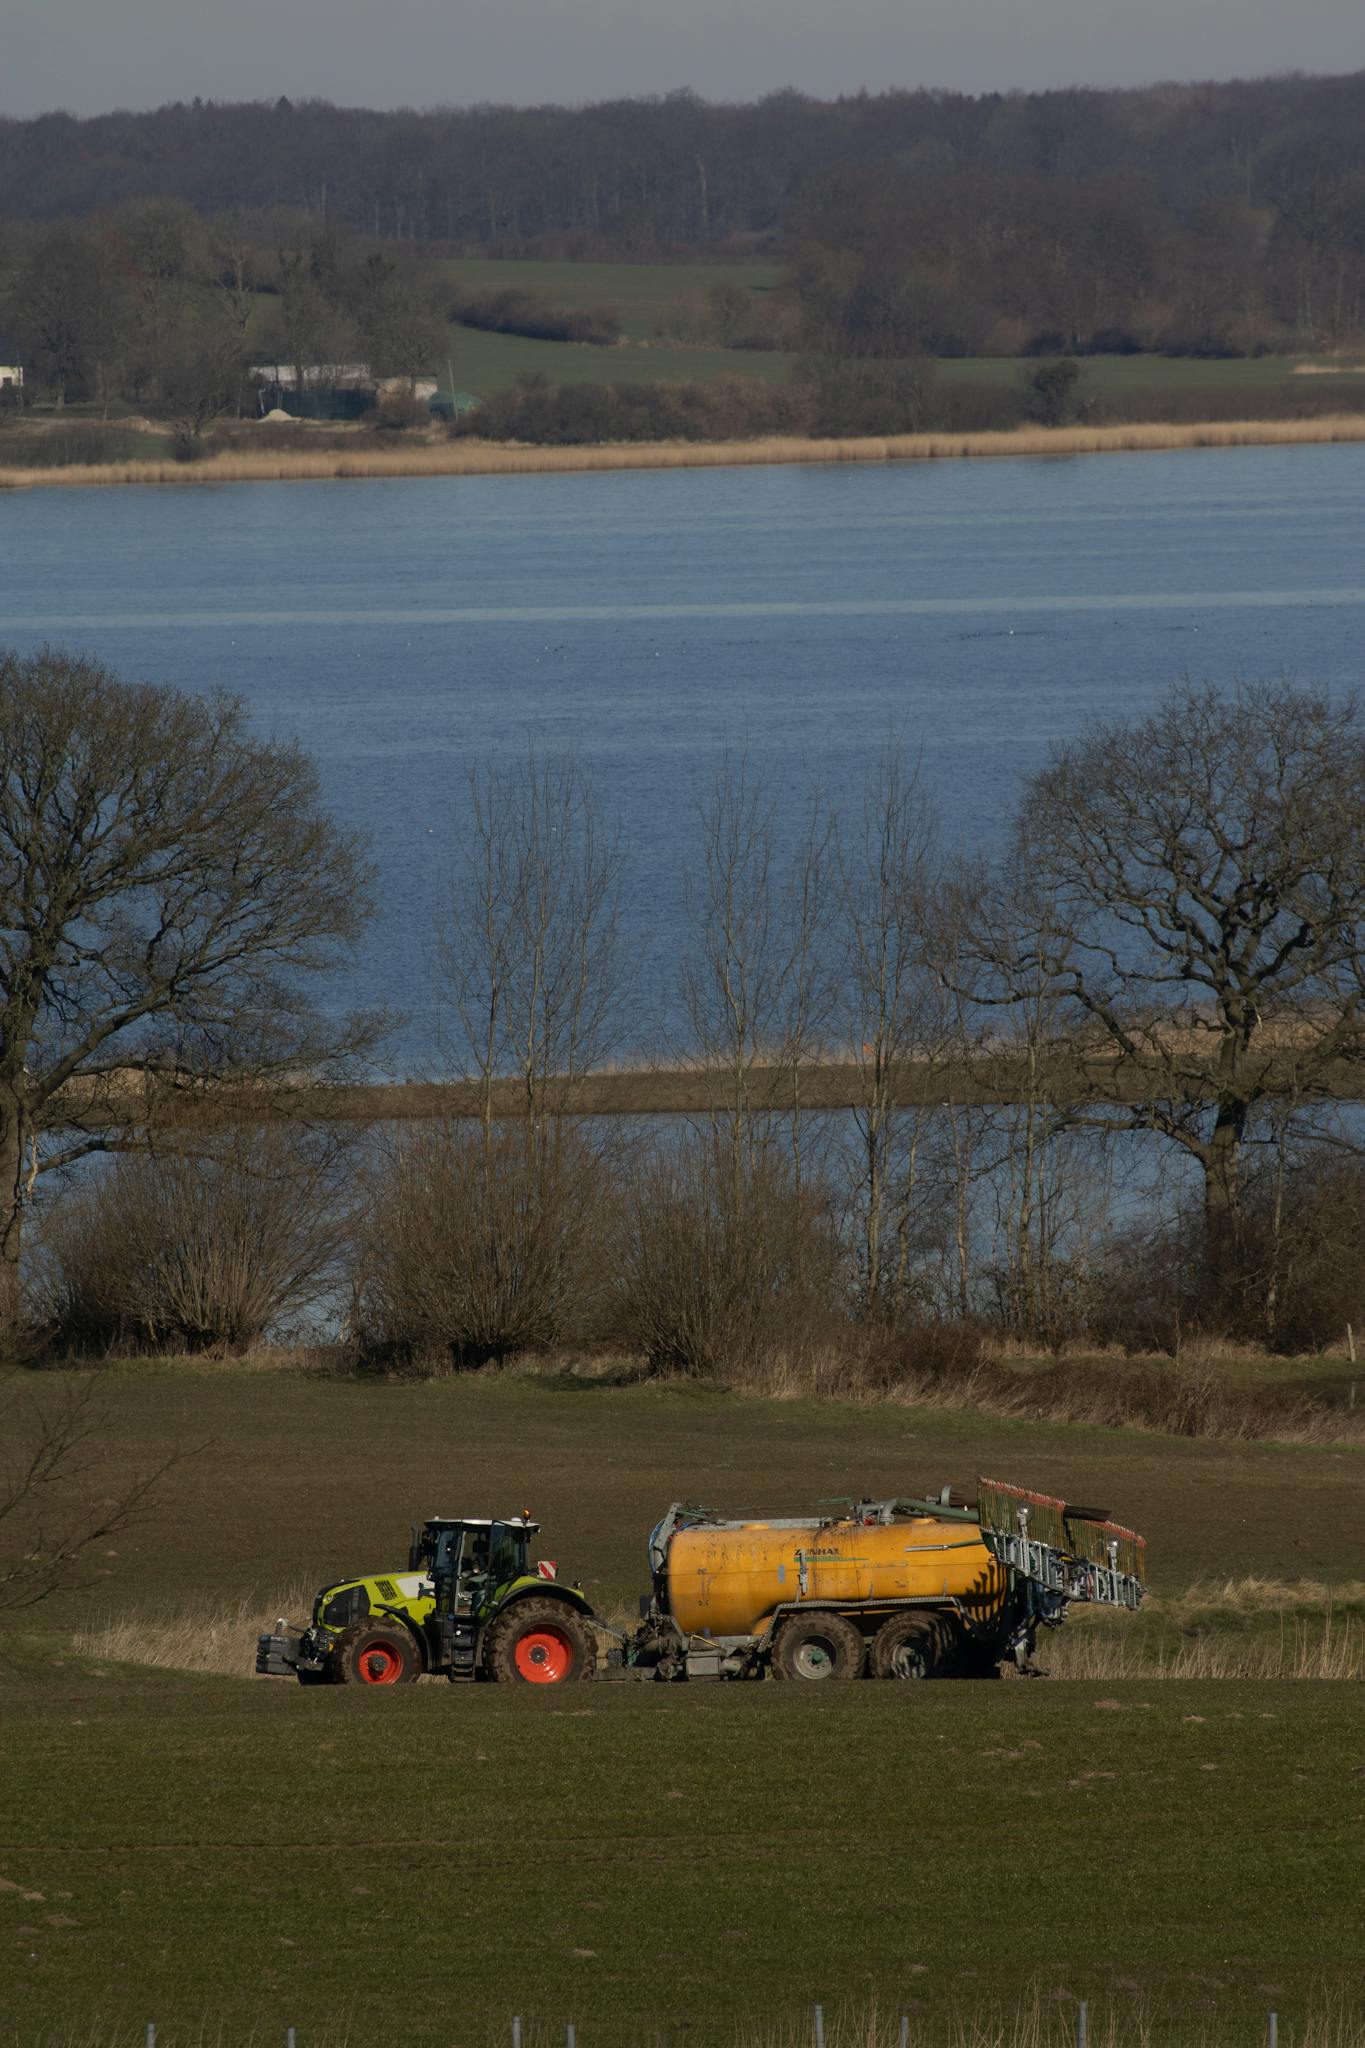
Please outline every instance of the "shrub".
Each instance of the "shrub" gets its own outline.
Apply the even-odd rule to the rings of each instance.
[[[37,1316],[50,1345],[78,1351],[244,1349],[317,1304],[335,1282],[345,1231],[344,1205],[337,1190],[342,1153],[333,1140],[269,1127],[192,1143],[160,1156],[124,1156],[58,1202],[45,1220],[40,1247]]]
[[[377,429],[386,433],[409,431],[430,426],[432,418],[430,407],[411,392],[398,388],[386,392],[379,400],[372,420]]]
[[[728,1152],[706,1140],[692,1140],[670,1158],[655,1157],[639,1174],[627,1200],[614,1266],[615,1333],[656,1371],[674,1371],[735,1383],[780,1366],[799,1379],[834,1336],[842,1334],[842,1256],[831,1208],[824,1191],[798,1184],[786,1162],[769,1156],[746,1166],[736,1177]]]
[[[1029,415],[1043,426],[1055,427],[1070,423],[1080,416],[1084,408],[1079,388],[1081,373],[1079,364],[1071,358],[1065,357],[1044,363],[1027,379],[1027,395]]]
[[[894,435],[922,431],[936,423],[936,389],[933,363],[927,356],[901,360],[836,361],[812,366],[806,373],[813,386],[812,434],[825,437]]]
[[[737,378],[717,379],[713,384],[669,383],[555,385],[542,376],[532,376],[487,399],[477,412],[455,423],[453,434],[483,439],[519,441],[537,445],[590,445],[613,442],[732,440],[799,431],[805,416],[803,395]]]
[[[0,437],[0,463],[7,467],[56,468],[122,462],[139,453],[139,439],[126,431],[96,423],[74,423],[34,430],[18,427]]]
[[[459,294],[452,303],[450,317],[459,324],[479,330],[513,334],[533,339],[602,346],[614,345],[621,337],[621,321],[615,309],[607,305],[577,308],[557,306],[511,287],[482,292]]]
[[[357,1227],[352,1256],[352,1333],[363,1364],[441,1372],[473,1367],[584,1336],[602,1291],[601,1253],[609,1207],[608,1179],[602,1157],[570,1126],[553,1119],[541,1127],[518,1118],[485,1130],[463,1122],[401,1130],[368,1178],[363,1221]]]

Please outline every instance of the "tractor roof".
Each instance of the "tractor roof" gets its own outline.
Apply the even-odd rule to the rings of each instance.
[[[490,1528],[497,1525],[523,1529],[533,1533],[538,1532],[542,1525],[523,1517],[508,1517],[484,1518],[464,1516],[456,1517],[433,1516],[426,1518],[426,1526],[439,1529],[452,1528]]]

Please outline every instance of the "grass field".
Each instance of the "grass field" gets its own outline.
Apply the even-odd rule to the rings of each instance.
[[[134,2040],[155,2019],[161,2048],[222,2040],[396,2042],[495,2043],[516,2011],[545,2030],[575,2019],[582,2047],[729,2042],[750,2023],[798,2028],[803,2004],[911,2011],[917,2042],[946,2039],[952,2019],[1020,2000],[1065,2027],[1079,1998],[1174,2041],[1201,2029],[1245,2041],[1268,2004],[1296,2023],[1314,2002],[1361,2000],[1358,1857],[1365,1802],[1357,1686],[1156,1678],[920,1688],[600,1685],[563,1695],[427,1682],[404,1694],[313,1692],[249,1677],[251,1633],[241,1626],[239,1677],[152,1670],[99,1653],[102,1630],[285,1600],[284,1589],[403,1560],[409,1519],[430,1512],[530,1510],[546,1525],[541,1547],[607,1611],[645,1588],[644,1535],[671,1498],[753,1510],[995,1475],[1105,1502],[1148,1534],[1157,1607],[1129,1625],[1133,1647],[1189,1644],[1214,1616],[1261,1641],[1333,1595],[1340,1626],[1360,1626],[1365,1454],[1355,1448],[1204,1442],[923,1410],[735,1399],[690,1386],[624,1386],[563,1374],[375,1384],[316,1371],[165,1363],[105,1373],[108,1426],[91,1489],[173,1444],[190,1451],[153,1522],[119,1540],[100,1586],[47,1608],[4,1665],[5,1789],[0,1821],[0,2042]]]
[[[463,292],[481,292],[513,287],[546,302],[569,308],[611,307],[617,312],[624,333],[632,340],[650,340],[667,308],[679,300],[704,301],[714,288],[743,289],[761,300],[781,283],[786,272],[781,264],[682,263],[678,264],[586,263],[504,259],[460,258],[434,264],[435,272]]]

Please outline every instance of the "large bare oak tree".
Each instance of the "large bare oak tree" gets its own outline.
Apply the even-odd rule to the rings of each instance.
[[[93,1152],[125,1147],[139,1079],[146,1076],[261,1079],[310,1072],[366,1042],[365,1021],[329,1018],[316,1008],[309,987],[344,955],[368,915],[369,874],[357,839],[339,829],[320,808],[316,770],[298,746],[255,738],[240,701],[127,683],[93,661],[46,649],[31,658],[0,652],[0,1341],[13,1334],[21,1317],[20,1254],[23,1222],[38,1176]]]
[[[1046,915],[1035,920],[1034,960],[1023,956],[1015,970],[1045,979],[1070,1002],[1095,1046],[1113,1056],[1113,1076],[1078,1113],[1111,1126],[1155,1131],[1181,1148],[1203,1173],[1208,1258],[1216,1278],[1239,1235],[1243,1149],[1256,1107],[1289,1085],[1301,1103],[1330,1093],[1344,1063],[1365,1057],[1365,727],[1358,699],[1278,682],[1242,682],[1226,694],[1187,682],[1173,688],[1148,718],[1102,725],[1065,747],[1030,781],[1019,815],[1013,862]]]

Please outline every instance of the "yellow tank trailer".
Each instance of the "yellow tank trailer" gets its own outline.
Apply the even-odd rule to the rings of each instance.
[[[1105,1519],[1104,1511],[1081,1508],[1025,1490],[982,1480],[974,1497],[945,1491],[935,1500],[861,1501],[836,1514],[788,1519],[729,1520],[680,1504],[671,1508],[649,1539],[654,1588],[628,1662],[653,1663],[664,1677],[773,1675],[783,1678],[994,1676],[1008,1656],[1026,1666],[1039,1625],[1057,1626],[1073,1598],[1135,1608],[1143,1594],[1143,1540]]]

